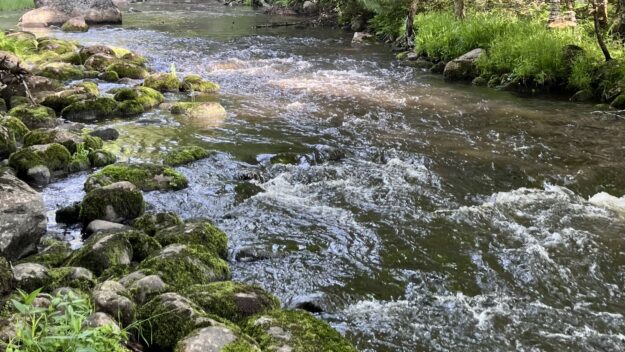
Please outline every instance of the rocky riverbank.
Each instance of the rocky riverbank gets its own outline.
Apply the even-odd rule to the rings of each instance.
[[[4,308],[0,316],[0,348],[22,346],[33,341],[24,331],[33,318],[67,316],[67,305],[77,297],[90,304],[89,315],[79,319],[72,338],[104,334],[114,341],[114,346],[98,347],[103,351],[354,351],[353,347],[326,323],[303,311],[281,309],[277,298],[258,287],[232,281],[227,258],[228,237],[207,219],[182,220],[176,213],[147,213],[143,193],[154,191],[173,192],[188,187],[188,180],[172,167],[206,158],[210,153],[202,148],[181,146],[163,157],[163,164],[116,163],[117,156],[107,150],[105,144],[117,137],[116,130],[92,130],[86,124],[113,119],[135,119],[151,109],[164,109],[205,127],[224,119],[227,111],[218,103],[166,102],[163,92],[194,95],[216,95],[220,86],[195,75],[188,75],[181,80],[175,72],[153,72],[143,57],[127,50],[99,45],[84,47],[76,43],[48,37],[38,38],[27,32],[12,32],[2,36],[8,50],[0,53],[6,88],[2,90],[0,121],[0,301]],[[81,202],[57,211],[56,222],[82,225],[85,238],[84,246],[76,250],[46,234],[46,217],[41,195],[35,190],[72,173],[93,171],[84,184],[86,195]],[[116,88],[101,92],[101,85],[116,82]],[[48,327],[37,326],[41,335],[52,333]]]

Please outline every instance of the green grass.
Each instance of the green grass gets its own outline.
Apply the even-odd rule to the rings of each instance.
[[[0,2],[0,11],[22,10],[23,9],[34,8],[34,0],[3,0],[1,1]]]
[[[128,337],[127,332],[108,325],[95,328],[83,327],[83,323],[94,310],[89,299],[86,295],[69,293],[50,298],[51,304],[47,307],[38,307],[33,304],[41,290],[37,290],[29,294],[19,291],[19,297],[11,301],[14,313],[10,318],[16,327],[16,333],[5,347],[0,342],[0,349],[5,348],[7,352],[59,352],[70,351],[75,352],[100,351],[123,352],[127,351],[122,344]]]

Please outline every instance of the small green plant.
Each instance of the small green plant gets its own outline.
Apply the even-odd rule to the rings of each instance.
[[[6,346],[0,345],[0,349],[4,348],[8,352],[98,352],[102,351],[127,352],[122,343],[128,339],[127,331],[109,325],[93,328],[84,325],[85,321],[89,315],[93,313],[93,308],[87,296],[70,292],[53,297],[49,297],[50,303],[47,307],[34,304],[36,298],[41,295],[40,289],[29,293],[18,291],[19,297],[11,300],[15,313],[10,317],[15,326],[16,333]]]

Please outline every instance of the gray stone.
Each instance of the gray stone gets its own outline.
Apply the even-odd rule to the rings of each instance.
[[[50,25],[61,25],[73,17],[83,17],[88,24],[121,24],[122,20],[122,15],[120,10],[115,5],[112,0],[36,0],[36,9],[30,11],[23,15],[20,21],[20,25],[24,27],[46,27]]]
[[[176,351],[183,352],[221,352],[225,346],[233,342],[237,339],[237,335],[229,328],[221,326],[211,326],[199,329],[193,332],[188,336],[179,342],[176,348]]]
[[[34,263],[24,263],[13,266],[13,272],[17,287],[25,291],[30,292],[45,286],[50,282],[51,278],[48,273],[47,268],[42,265]]]
[[[120,328],[117,322],[109,315],[105,313],[101,312],[95,312],[85,319],[82,325],[83,327],[96,328],[104,326],[111,326],[114,331],[120,331]]]
[[[122,224],[111,222],[103,220],[94,220],[88,224],[85,230],[85,234],[88,236],[99,233],[113,233],[122,232],[133,228],[126,226]]]
[[[443,72],[445,80],[450,81],[469,81],[480,75],[476,64],[482,55],[485,55],[485,51],[479,48],[471,51],[447,63]]]
[[[46,233],[47,219],[42,196],[25,183],[9,173],[4,173],[0,172],[0,255],[11,261],[19,259],[36,251],[36,248],[41,238]]]
[[[155,275],[150,275],[137,280],[130,287],[130,291],[132,292],[135,302],[142,304],[144,303],[155,295],[165,292],[167,288],[167,286],[159,276]]]
[[[108,280],[98,285],[94,290],[92,297],[96,311],[103,312],[109,314],[110,316],[118,318],[121,323],[125,326],[131,323],[134,319],[136,308],[135,303],[127,297],[128,293],[124,287],[117,282]]]

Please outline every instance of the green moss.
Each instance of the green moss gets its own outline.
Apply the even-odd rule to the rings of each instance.
[[[143,191],[164,190],[178,190],[188,187],[188,182],[186,177],[173,169],[159,165],[147,164],[131,164],[120,163],[107,166],[98,172],[90,176],[85,183],[85,189],[88,191],[98,186],[102,186],[121,181],[127,181],[132,183]]]
[[[172,106],[170,110],[172,114],[179,115],[185,114],[190,110],[198,106],[199,104],[200,103],[192,102],[177,102]]]
[[[38,48],[39,52],[45,52],[50,51],[54,52],[58,54],[63,54],[76,52],[78,49],[76,45],[72,42],[58,39],[48,38],[42,38],[39,42]]]
[[[129,50],[124,48],[117,47],[113,47],[111,48],[114,54],[117,58],[123,58],[124,56],[128,54],[132,54],[133,53]]]
[[[236,185],[234,191],[235,189],[235,202],[240,203],[250,198],[259,193],[264,192],[264,189],[257,185],[253,183],[249,182],[244,182]]]
[[[10,100],[10,104],[12,108],[25,105],[30,105],[30,102],[28,98],[24,96],[19,96],[15,95],[17,96],[11,96]]]
[[[261,350],[257,347],[253,345],[248,341],[240,338],[235,341],[225,346],[224,347],[221,351],[222,352],[258,352]]]
[[[89,292],[95,287],[96,283],[95,278],[84,277],[80,277],[76,278],[73,274],[77,268],[73,267],[63,267],[59,268],[54,268],[49,271],[49,274],[51,278],[51,282],[44,289],[50,292],[58,288],[64,287],[68,287],[72,288],[77,289],[84,292]]]
[[[185,77],[180,85],[180,89],[183,91],[189,92],[210,93],[214,93],[218,92],[220,88],[218,84],[208,81],[203,80],[200,76],[196,75],[189,75]]]
[[[19,261],[18,263],[37,263],[51,268],[61,266],[68,258],[71,255],[72,251],[68,243],[49,238],[47,239],[43,239],[41,244],[43,247],[38,253],[25,258]]]
[[[82,82],[76,85],[75,87],[80,88],[86,92],[87,93],[97,97],[98,96],[100,95],[100,91],[96,82],[91,82],[85,81],[87,82]]]
[[[178,225],[182,225],[183,223],[182,219],[175,213],[171,212],[165,212],[163,213],[149,214],[145,214],[138,218],[133,221],[133,227],[142,231],[151,236],[155,235],[157,230],[163,229]]]
[[[72,89],[71,90],[67,90],[46,96],[41,104],[51,108],[58,112],[60,112],[66,107],[72,104],[83,100],[95,98],[95,96],[88,95],[87,93],[82,93]]]
[[[205,158],[209,156],[209,152],[205,149],[197,146],[190,146],[188,147],[181,147],[174,149],[167,154],[164,159],[163,163],[167,165],[174,166],[178,166],[186,164]]]
[[[116,91],[114,97],[115,100],[120,102],[128,100],[133,100],[138,98],[139,97],[139,93],[134,89],[125,87],[117,90]]]
[[[153,108],[161,104],[164,100],[164,96],[159,92],[151,88],[142,86],[137,88],[139,96],[136,100],[143,105],[146,110]]]
[[[6,127],[14,136],[16,140],[23,140],[24,136],[30,131],[23,122],[19,119],[15,117],[11,116],[7,116],[0,119],[0,126]]]
[[[204,220],[196,220],[182,225],[166,228],[156,232],[155,239],[163,246],[177,243],[186,244],[195,244],[204,246],[206,250],[208,250],[224,259],[227,258],[227,235],[218,228],[209,222]]]
[[[91,56],[85,61],[85,65],[86,69],[90,70],[94,70],[100,72],[108,72],[108,67],[120,61],[118,59],[112,56],[108,55],[104,53],[99,53]]]
[[[142,56],[135,53],[129,52],[120,57],[122,58],[121,59],[127,62],[140,66],[145,66],[147,62],[147,59],[146,59]]]
[[[65,108],[61,113],[63,117],[71,121],[82,122],[90,122],[113,117],[118,113],[118,103],[113,99],[105,97],[100,97],[100,98],[76,102]]]
[[[90,151],[97,150],[101,149],[103,146],[103,142],[101,138],[96,136],[88,135],[88,134],[83,136],[84,146],[84,148]]]
[[[118,266],[128,266],[132,257],[132,246],[126,237],[120,234],[95,234],[89,238],[79,250],[73,253],[67,263],[68,266],[77,266],[86,268],[92,271],[95,275],[100,276],[106,269]]]
[[[610,106],[613,108],[621,110],[621,109],[625,109],[625,94],[622,94],[618,96],[611,102]]]
[[[132,272],[134,269],[134,264],[131,263],[130,265],[115,265],[108,268],[103,271],[98,277],[101,282],[108,280],[118,280]]]
[[[15,107],[9,111],[9,115],[17,118],[23,122],[29,129],[38,128],[48,128],[56,126],[56,116],[54,110],[48,107],[42,106],[31,106],[23,105]]]
[[[280,153],[273,156],[269,161],[273,164],[288,164],[297,165],[299,162],[300,157],[298,154],[294,153]]]
[[[227,280],[230,278],[230,271],[227,263],[223,260],[201,245],[185,245],[176,244],[165,247],[158,253],[142,262],[138,268],[147,270],[160,276],[164,282],[174,287],[181,288],[188,287],[195,284],[207,284],[211,282]]]
[[[107,67],[106,71],[115,71],[121,79],[122,78],[141,79],[145,78],[148,74],[147,70],[140,66],[134,64],[123,62],[114,63]]]
[[[176,74],[170,73],[160,73],[156,74],[153,74],[146,77],[144,82],[144,86],[154,89],[161,92],[175,92],[179,91],[180,82]]]
[[[15,281],[13,276],[11,267],[8,261],[2,256],[0,256],[0,297],[10,293],[14,290],[15,286]],[[2,308],[0,305],[0,309]]]
[[[335,330],[326,323],[314,317],[305,311],[293,310],[275,310],[270,312],[258,315],[249,319],[243,329],[247,333],[259,343],[262,350],[275,350],[281,346],[287,345],[295,351],[304,352],[330,351],[343,352],[357,351],[352,345]],[[278,327],[285,331],[285,335],[291,336],[288,340],[279,339],[269,333],[269,329],[273,327]]]
[[[85,26],[80,25],[76,25],[67,21],[69,22],[66,22],[62,25],[61,30],[65,32],[86,32],[90,29],[89,28],[86,24]]]
[[[224,281],[201,285],[195,285],[182,291],[182,293],[208,313],[216,315],[236,323],[240,323],[250,316],[279,308],[280,304],[279,300],[259,287],[228,281]]]
[[[107,220],[110,213],[112,208],[116,215],[125,219],[133,219],[143,214],[145,207],[142,194],[138,189],[130,190],[123,188],[112,188],[104,187],[89,191],[83,200],[81,211],[81,219],[85,225],[94,220],[98,219]]]
[[[116,163],[116,158],[114,154],[108,151],[101,149],[96,150],[92,150],[89,154],[89,159],[92,166],[97,168],[106,166],[112,164]]]
[[[117,82],[119,79],[117,72],[113,71],[107,71],[98,75],[98,78],[107,82]]]
[[[133,250],[133,255],[132,260],[136,262],[140,262],[144,260],[154,253],[162,248],[160,244],[153,238],[142,232],[138,231],[128,231],[121,234],[126,237],[131,245]]]
[[[16,151],[16,141],[14,135],[6,128],[0,126],[0,160],[8,158],[12,153]]]
[[[43,66],[39,75],[49,78],[63,81],[70,80],[84,79],[84,69],[78,66],[63,62],[52,62],[54,63],[49,63]]]
[[[130,117],[140,115],[144,113],[145,111],[144,107],[141,103],[136,100],[125,100],[119,104],[119,111],[122,116]]]
[[[15,169],[19,177],[26,176],[30,168],[40,165],[46,166],[51,172],[58,171],[66,171],[71,158],[70,152],[64,146],[54,143],[46,146],[39,146],[24,148],[11,155],[9,159],[9,165]]]
[[[142,329],[150,344],[151,349],[158,351],[173,351],[178,341],[182,339],[196,329],[201,327],[210,326],[212,322],[204,312],[187,299],[179,295],[172,293],[168,293],[158,296],[147,303],[138,312],[138,320],[143,322]]]
[[[32,130],[24,136],[24,145],[26,147],[35,145],[48,144],[54,142],[56,135],[56,130],[42,129],[36,129]]]
[[[73,154],[69,164],[68,169],[70,173],[75,173],[88,170],[91,167],[89,159],[87,154],[83,153],[76,153],[74,154]]]
[[[66,53],[59,56],[59,60],[62,62],[68,63],[74,65],[82,65],[82,60],[78,52],[72,52],[70,53]]]

